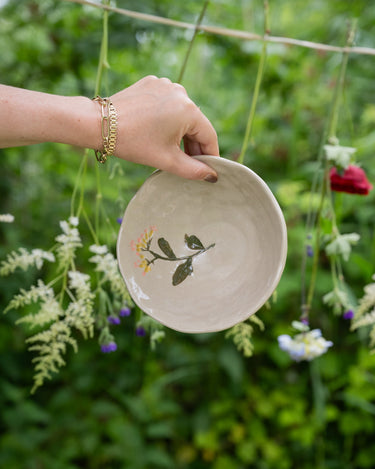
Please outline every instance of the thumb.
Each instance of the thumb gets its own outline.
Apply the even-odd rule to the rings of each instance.
[[[187,179],[196,180],[204,180],[211,183],[217,182],[218,176],[215,170],[206,164],[190,156],[185,153],[178,147],[171,158],[172,163],[170,167],[166,168],[167,171]]]

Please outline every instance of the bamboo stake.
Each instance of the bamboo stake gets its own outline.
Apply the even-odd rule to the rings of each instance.
[[[134,11],[101,4],[88,0],[63,0],[68,2],[95,7],[96,8],[102,9],[143,21],[151,22],[185,29],[196,29],[208,33],[251,41],[264,41],[281,44],[288,46],[297,46],[326,52],[347,53],[365,55],[375,55],[375,48],[367,47],[343,47],[285,37],[275,36],[268,36],[265,39],[264,36],[249,32],[227,28],[200,24],[197,29],[196,24],[171,19],[150,14],[142,13]]]

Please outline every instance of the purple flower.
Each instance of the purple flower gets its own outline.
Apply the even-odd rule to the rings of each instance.
[[[301,323],[307,326],[309,325],[309,320],[306,318],[301,318],[300,321]]]
[[[307,245],[306,248],[306,253],[308,257],[313,257],[313,249],[311,245]]]
[[[111,324],[115,325],[119,325],[120,323],[121,322],[119,317],[115,316],[111,316],[113,315],[107,317],[107,321]]]
[[[348,310],[343,314],[343,318],[347,320],[349,320],[353,319],[354,315],[354,314],[353,310]]]
[[[119,312],[119,316],[124,317],[130,316],[131,312],[130,308],[126,307],[122,308]]]
[[[122,218],[118,217],[120,218],[117,218],[116,222],[117,220],[117,223],[121,224],[122,222]]]
[[[136,335],[140,337],[142,337],[146,335],[146,331],[143,326],[138,326],[136,329]]]
[[[104,353],[108,353],[113,352],[117,350],[117,344],[114,342],[109,342],[109,343],[101,345],[101,351]]]

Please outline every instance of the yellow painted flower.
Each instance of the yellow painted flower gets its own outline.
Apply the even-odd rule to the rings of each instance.
[[[135,266],[140,268],[144,270],[143,275],[144,275],[151,270],[150,261],[146,259],[142,252],[146,252],[149,250],[151,242],[153,235],[156,230],[156,226],[152,226],[147,230],[146,228],[139,238],[135,241],[131,241],[130,245],[132,250],[135,251],[136,255],[138,256],[139,260],[135,262]]]

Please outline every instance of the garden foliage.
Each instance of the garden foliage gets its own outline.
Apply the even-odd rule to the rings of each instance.
[[[188,468],[193,469],[262,469],[371,468],[374,464],[373,436],[375,431],[375,327],[375,244],[374,199],[375,105],[374,56],[336,53],[268,43],[257,100],[253,101],[262,43],[198,32],[181,82],[217,129],[222,157],[239,158],[252,104],[255,110],[244,162],[268,183],[280,203],[288,225],[289,253],[285,271],[275,296],[254,318],[228,331],[212,334],[186,335],[162,328],[132,305],[116,268],[114,245],[125,207],[152,169],[113,159],[98,167],[93,154],[61,145],[49,144],[1,150],[0,249],[0,295],[2,310],[0,333],[0,381],[1,385],[0,466],[9,468],[102,469]],[[0,1],[1,83],[59,94],[94,96],[102,37],[102,10],[63,1]],[[110,95],[148,74],[178,79],[193,32],[113,14],[109,14],[109,47],[102,74],[100,95]],[[352,32],[355,45],[374,47],[375,10],[370,2],[280,0],[269,2],[268,25],[272,34],[343,46]],[[264,12],[262,0],[211,0],[202,23],[264,34]],[[195,23],[205,2],[117,0],[117,6]]]

